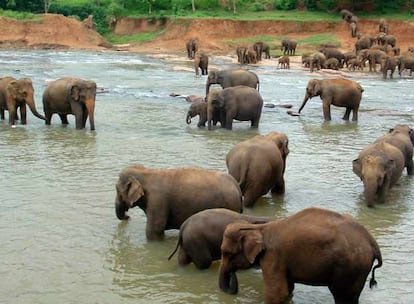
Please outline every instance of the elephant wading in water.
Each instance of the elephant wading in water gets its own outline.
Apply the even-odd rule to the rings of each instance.
[[[239,184],[244,197],[244,205],[247,207],[253,207],[257,200],[271,190],[274,194],[283,194],[285,190],[284,173],[286,165],[286,159],[289,152],[288,145],[288,138],[284,133],[272,132],[264,136],[259,135],[239,143],[232,148],[227,155],[226,162],[229,174],[233,176]]]
[[[380,141],[370,145],[363,149],[359,154],[357,159],[353,160],[353,172],[362,180],[364,187],[364,194],[368,207],[373,207],[377,197],[378,201],[384,201],[389,189],[398,181],[402,174],[404,167],[404,156],[398,148],[384,141]]]
[[[37,117],[43,120],[45,120],[44,116],[38,113],[35,106],[34,95],[34,90],[31,79],[27,78],[16,79],[12,77],[5,77],[0,79],[0,116],[3,121],[5,118],[5,110],[8,110],[9,114],[9,125],[14,125],[17,118],[17,109],[20,108],[21,122],[23,125],[27,124],[27,113],[26,104],[28,105],[32,113]]]
[[[236,270],[249,268],[253,264],[259,264],[262,270],[264,285],[264,303],[284,304],[292,295],[295,283],[317,286],[327,286],[334,298],[336,304],[357,304],[360,295],[364,287],[367,278],[372,268],[372,277],[370,281],[370,287],[376,285],[374,270],[382,266],[382,256],[377,242],[367,230],[350,216],[319,208],[308,208],[282,220],[278,220],[263,224],[253,224],[233,223],[228,225],[225,230],[221,247],[222,256],[219,274],[219,288],[228,293],[235,294],[238,290],[238,284],[236,274]],[[375,259],[378,263],[373,267]]]
[[[183,222],[192,215],[202,210],[214,208],[226,208],[238,212],[242,212],[242,196],[239,186],[232,176],[222,172],[197,168],[153,169],[148,169],[141,165],[133,165],[125,168],[120,174],[116,187],[115,209],[118,219],[125,220],[130,217],[125,213],[130,209],[138,205],[147,215],[146,232],[147,239],[162,239],[165,230],[174,229],[179,229]]]
[[[208,130],[212,130],[212,121],[216,111],[220,111],[220,115],[224,115],[225,127],[230,130],[232,129],[233,119],[241,121],[251,121],[251,127],[258,128],[263,105],[263,100],[259,92],[253,88],[245,86],[235,86],[220,90],[218,89],[212,90],[208,96],[207,107]]]
[[[204,75],[208,75],[208,66],[209,58],[207,54],[198,52],[195,55],[194,59],[194,63],[195,73],[197,77],[199,74],[199,69],[201,69],[201,74]]]
[[[232,69],[228,70],[211,70],[208,75],[208,78],[206,84],[206,96],[208,96],[211,84],[219,84],[223,89],[236,86],[242,85],[250,87],[259,90],[259,78],[255,73],[245,69]]]
[[[309,99],[318,95],[322,99],[324,120],[328,121],[331,120],[330,106],[333,105],[340,107],[345,107],[346,109],[343,119],[345,120],[349,120],[350,113],[352,110],[352,120],[355,121],[358,119],[358,111],[362,94],[364,90],[359,83],[351,80],[340,78],[333,79],[312,79],[308,82],[303,102],[299,110],[299,114]]]
[[[201,101],[194,101],[190,106],[186,116],[186,122],[187,124],[191,124],[191,119],[196,116],[199,115],[199,121],[197,125],[199,128],[204,127],[207,121],[207,102],[203,100]],[[222,127],[226,126],[225,125],[223,120],[221,116],[222,113],[217,109],[213,114],[213,123],[214,127],[218,122],[220,122]]]
[[[222,242],[224,229],[229,224],[238,221],[243,221],[246,223],[255,223],[253,224],[265,223],[273,219],[241,214],[234,211],[223,208],[215,208],[201,211],[191,216],[181,226],[177,246],[168,259],[170,260],[178,249],[178,265],[183,266],[193,262],[198,269],[205,269],[209,268],[212,262],[221,258],[221,254],[220,247]]]
[[[80,129],[85,128],[87,118],[89,117],[90,126],[91,130],[95,130],[94,117],[94,112],[97,86],[95,82],[76,78],[61,78],[50,83],[43,93],[43,103],[46,119],[46,124],[50,126],[52,116],[55,112],[59,115],[63,124],[68,124],[67,115],[71,114],[75,115],[76,121],[76,129]]]

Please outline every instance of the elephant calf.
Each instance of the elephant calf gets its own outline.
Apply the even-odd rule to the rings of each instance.
[[[233,177],[228,174],[218,171],[196,168],[152,169],[148,169],[141,165],[133,165],[125,168],[120,174],[116,187],[115,209],[118,219],[122,220],[130,218],[126,213],[128,209],[137,206],[141,208],[147,216],[146,235],[148,239],[159,239],[163,237],[165,229],[179,229],[183,222],[192,215],[203,210],[213,208],[226,208],[238,212],[242,212],[242,196],[239,186]]]
[[[184,266],[193,262],[198,269],[205,269],[209,268],[212,262],[221,258],[221,254],[220,247],[222,242],[224,229],[229,224],[238,221],[243,221],[247,223],[255,223],[253,224],[265,223],[271,220],[270,218],[251,216],[238,213],[234,211],[223,208],[215,208],[201,211],[191,216],[181,225],[177,246],[168,259],[170,260],[178,249],[178,264]]]
[[[257,200],[271,190],[272,193],[283,194],[285,191],[284,173],[286,165],[286,159],[289,152],[288,145],[288,138],[284,133],[272,132],[265,136],[259,135],[239,143],[232,148],[228,153],[226,159],[229,174],[233,176],[239,184],[244,197],[244,205],[247,207],[253,207]]]
[[[222,255],[219,274],[219,286],[223,291],[233,294],[237,293],[238,285],[236,274],[237,269],[245,269],[258,264],[262,270],[264,287],[264,303],[284,304],[292,295],[295,283],[317,286],[328,286],[336,304],[356,304],[363,289],[368,275],[372,268],[372,276],[370,280],[370,287],[376,285],[375,276],[375,270],[382,266],[382,258],[379,246],[371,234],[361,225],[348,215],[343,215],[329,210],[317,208],[308,208],[286,218],[262,224],[231,223],[225,228],[221,249]],[[375,259],[378,263],[373,266]]]
[[[200,128],[205,127],[205,125],[207,121],[207,102],[203,100],[195,101],[191,104],[187,113],[186,118],[186,122],[187,124],[191,124],[191,119],[196,116],[199,115],[199,121],[197,125]],[[214,127],[218,122],[220,122],[222,127],[224,127],[224,121],[222,121],[221,114],[218,110],[213,113],[213,123]]]

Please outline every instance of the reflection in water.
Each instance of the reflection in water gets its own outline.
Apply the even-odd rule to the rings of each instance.
[[[239,273],[240,293],[235,296],[224,294],[217,287],[218,261],[205,271],[199,271],[193,265],[178,267],[176,258],[167,260],[177,242],[177,231],[169,231],[163,242],[148,242],[145,237],[146,214],[136,208],[130,211],[132,219],[122,223],[116,218],[114,207],[115,185],[119,172],[126,166],[137,163],[153,168],[194,166],[226,171],[225,156],[234,144],[260,134],[278,131],[288,134],[290,151],[285,175],[286,193],[282,196],[265,195],[252,209],[245,209],[244,213],[282,218],[310,206],[326,208],[352,215],[375,235],[382,250],[385,265],[376,272],[379,287],[371,292],[366,286],[361,296],[361,304],[414,302],[412,287],[414,236],[413,178],[404,175],[397,186],[391,189],[385,203],[372,208],[367,208],[362,196],[363,186],[352,170],[352,161],[365,146],[397,124],[413,124],[413,96],[407,88],[412,88],[413,78],[383,82],[380,77],[356,78],[364,88],[358,122],[342,121],[343,108],[331,107],[333,120],[324,124],[320,99],[311,100],[300,117],[289,116],[283,108],[264,108],[258,129],[251,129],[248,122],[235,122],[233,131],[221,129],[210,131],[185,124],[185,118],[189,103],[168,95],[172,92],[187,95],[204,95],[206,77],[196,77],[188,68],[189,62],[176,60],[172,63],[155,58],[150,59],[136,54],[32,51],[0,52],[3,73],[18,78],[31,76],[35,90],[36,106],[42,114],[42,94],[47,82],[62,77],[73,76],[96,81],[99,86],[107,89],[107,93],[98,94],[96,102],[96,131],[75,129],[74,117],[69,116],[69,126],[62,126],[58,118],[49,127],[28,113],[28,125],[9,128],[6,121],[0,121],[0,186],[2,210],[0,214],[1,248],[0,274],[2,278],[0,303],[56,303],[56,293],[60,302],[105,303],[259,303],[263,301],[261,272],[253,268]],[[296,70],[282,71],[269,67],[258,66],[253,68],[259,75],[261,82],[260,92],[265,102],[292,104],[295,111],[300,105],[310,75]],[[334,303],[328,289],[296,284],[294,304],[321,303]],[[235,67],[228,61],[221,58],[211,64],[220,67]],[[403,98],[399,92],[408,92]]]

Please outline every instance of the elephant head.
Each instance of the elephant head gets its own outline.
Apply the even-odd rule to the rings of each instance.
[[[39,114],[35,106],[34,95],[34,89],[30,78],[22,78],[17,80],[15,79],[11,80],[7,85],[6,90],[7,102],[10,106],[9,105],[10,122],[14,123],[14,119],[16,116],[16,105],[23,103],[25,104],[20,106],[28,105],[32,113],[37,117],[45,121],[45,117],[43,115]],[[22,117],[22,123],[26,125],[26,117]]]
[[[409,137],[412,144],[414,145],[414,130],[407,125],[399,124],[389,130],[389,133],[400,133],[405,134]]]
[[[67,87],[68,93],[69,102],[85,109],[81,112],[83,113],[82,126],[79,128],[84,128],[86,124],[86,121],[89,115],[89,119],[91,130],[95,130],[94,119],[94,113],[96,94],[96,89],[97,87],[95,81],[89,81],[80,79],[76,79],[72,82],[69,82]]]
[[[210,70],[208,74],[208,76],[206,84],[206,96],[208,96],[210,87],[213,84],[217,84],[221,82],[220,77],[219,71],[215,70]]]
[[[127,172],[123,172],[120,176],[118,182],[116,186],[115,208],[118,219],[123,220],[123,219],[127,220],[129,217],[126,213],[128,209],[134,207],[139,201],[143,199],[144,195],[144,191],[142,185],[136,177],[131,174]]]
[[[200,116],[199,126],[205,126],[205,122],[207,121],[207,104],[208,103],[203,100],[199,100],[201,101],[196,101],[191,104],[187,113],[186,120],[186,124],[191,124],[191,118],[192,118],[198,115]]]
[[[301,111],[304,107],[308,100],[312,98],[313,97],[321,95],[322,91],[322,84],[321,80],[317,79],[310,79],[308,83],[306,88],[306,92],[301,107],[300,107],[298,112],[300,113]]]
[[[283,133],[275,132],[271,132],[265,136],[267,138],[274,142],[280,151],[283,159],[285,160],[290,151],[289,152],[288,143],[288,137]]]
[[[257,226],[241,222],[229,224],[223,234],[223,240],[221,246],[221,252],[222,254],[219,273],[219,285],[220,289],[229,294],[234,294],[238,292],[238,281],[235,272],[239,269],[246,269],[252,266],[255,262],[256,258],[264,249],[263,235]]]
[[[210,92],[208,96],[207,105],[207,113],[208,129],[211,130],[211,127],[214,116],[217,115],[217,111],[222,111],[220,110],[224,108],[224,98],[222,92],[224,90],[215,89]]]
[[[357,159],[353,160],[353,172],[360,177],[364,185],[364,195],[368,206],[372,208],[376,195],[380,198],[384,197],[384,192],[389,188],[391,175],[396,165],[394,160],[387,157],[385,153],[378,151],[378,152],[366,156],[361,159]]]

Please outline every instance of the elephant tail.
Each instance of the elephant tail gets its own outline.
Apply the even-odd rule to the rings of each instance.
[[[182,230],[181,230],[184,226],[184,223],[180,230],[179,234],[179,237],[175,248],[168,258],[168,260],[172,260],[171,259],[177,251],[180,246],[182,243]]]
[[[372,275],[370,280],[369,285],[371,289],[376,286],[377,286],[377,282],[375,279],[375,270],[376,268],[380,268],[382,265],[382,258],[381,253],[379,250],[378,246],[376,246],[375,250],[375,254],[373,258],[373,261],[377,260],[377,265],[374,266],[372,270]]]

